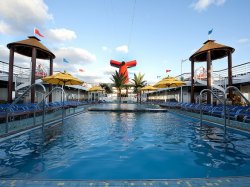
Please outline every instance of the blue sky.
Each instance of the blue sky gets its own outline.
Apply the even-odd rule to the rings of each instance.
[[[0,0],[0,60],[8,62],[8,51],[6,47],[8,43],[24,39],[28,36],[33,34],[33,28],[37,27],[45,37],[40,39],[57,57],[54,62],[56,70],[67,71],[89,83],[110,82],[111,75],[116,69],[109,65],[110,59],[119,60],[137,60],[137,66],[129,69],[130,75],[140,72],[145,74],[145,79],[151,84],[157,82],[157,76],[166,76],[165,69],[172,70],[170,75],[175,76],[180,75],[181,59],[188,59],[208,38],[208,30],[214,29],[211,38],[222,44],[235,48],[233,55],[233,65],[241,64],[249,61],[250,39],[250,27],[249,16],[250,0],[177,0],[172,1],[164,0],[77,0],[73,1],[59,0],[10,0],[6,1]],[[227,58],[212,62],[215,70],[227,68]],[[16,65],[29,66],[30,59],[16,55]],[[183,72],[190,72],[190,62],[186,61],[183,65]],[[71,62],[68,64],[62,63],[62,57]],[[49,62],[44,61],[37,61],[47,67]],[[203,63],[198,63],[196,67],[206,65]],[[79,72],[79,68],[84,69],[84,72]]]

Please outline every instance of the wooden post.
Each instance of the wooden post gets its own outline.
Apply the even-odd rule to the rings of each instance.
[[[209,51],[211,50],[207,51],[207,89],[211,90],[212,89],[211,82],[211,51]],[[211,93],[209,92],[207,92],[207,104],[211,104]]]
[[[231,51],[228,51],[228,86],[232,86],[233,82],[232,84],[232,55]],[[229,90],[229,97],[232,99],[233,96],[232,91],[233,90]]]
[[[14,59],[14,48],[12,47],[10,48],[9,59],[9,68],[8,83],[8,103],[11,103],[12,102],[12,98],[13,84],[13,75]]]
[[[31,78],[31,85],[35,83],[35,79],[36,65],[36,57],[37,51],[35,47],[33,47],[32,50],[32,57],[31,62],[32,60],[32,64],[31,67],[32,65]],[[35,88],[34,86],[31,90],[31,103],[34,103],[35,101]]]
[[[50,69],[49,74],[50,76],[53,75],[53,59],[54,58],[50,57]],[[52,102],[52,95],[53,94],[49,95],[49,102]],[[49,93],[52,89],[52,84],[49,84]]]
[[[191,62],[191,103],[195,103],[194,92],[194,59],[192,59]]]

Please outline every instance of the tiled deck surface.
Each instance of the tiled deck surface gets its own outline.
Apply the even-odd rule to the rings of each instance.
[[[154,186],[158,187],[162,186],[185,187],[250,187],[250,177],[229,177],[225,178],[220,178],[200,179],[202,178],[194,179],[184,179],[152,180],[97,180],[27,180],[15,179],[17,180],[9,179],[0,179],[0,187],[64,187],[62,186],[69,187],[76,187],[91,186],[106,187],[119,186],[123,187],[142,186],[140,187],[147,186]]]

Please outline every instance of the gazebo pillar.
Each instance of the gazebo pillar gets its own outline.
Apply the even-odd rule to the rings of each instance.
[[[50,57],[50,69],[49,74],[50,76],[53,75],[53,59],[54,58]],[[50,94],[49,97],[49,102],[52,102],[52,94]],[[49,93],[52,89],[52,84],[49,84]]]
[[[12,98],[13,84],[13,74],[14,58],[14,48],[12,47],[10,48],[9,61],[9,67],[8,82],[8,103],[11,103],[12,102]]]
[[[195,102],[194,95],[194,59],[192,59],[191,62],[191,103],[194,103]]]
[[[32,63],[31,78],[31,85],[35,83],[35,79],[36,65],[36,57],[37,51],[35,47],[33,47],[32,50],[32,61],[31,59]],[[31,90],[31,103],[34,103],[35,101],[35,90],[34,86]]]
[[[207,51],[207,89],[212,90],[212,85],[211,87],[212,83],[211,85],[212,82],[211,79],[211,72],[212,74],[211,69],[211,62],[212,64],[211,57],[211,51],[209,51],[211,50]],[[211,93],[209,92],[207,92],[207,104],[211,104]]]
[[[232,84],[232,55],[231,51],[228,51],[228,86],[232,86],[233,82]],[[229,90],[229,97],[232,98],[232,90]]]

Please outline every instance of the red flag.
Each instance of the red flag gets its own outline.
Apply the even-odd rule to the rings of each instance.
[[[37,28],[34,28],[34,35],[37,35],[41,37],[44,37],[39,31]]]
[[[84,70],[83,69],[79,69],[80,72],[84,72]]]
[[[171,72],[171,70],[167,69],[166,68],[166,73]]]

